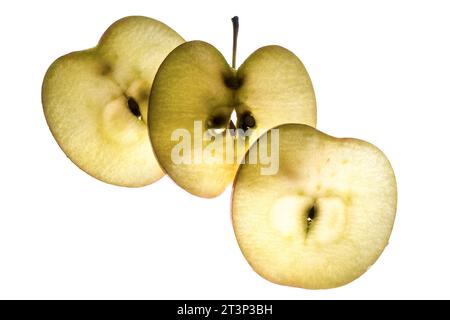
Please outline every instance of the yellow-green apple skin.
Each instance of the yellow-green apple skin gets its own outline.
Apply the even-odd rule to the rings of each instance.
[[[397,196],[396,182],[393,170],[387,158],[378,148],[362,140],[334,138],[308,126],[296,124],[287,124],[278,127],[279,131],[279,169],[276,175],[260,175],[261,164],[242,164],[235,179],[232,200],[232,216],[234,231],[243,254],[254,270],[264,278],[277,284],[312,289],[334,288],[349,283],[363,274],[378,258],[388,243],[395,219]]]
[[[208,198],[218,196],[232,181],[241,160],[238,155],[233,164],[211,163],[206,162],[185,164],[175,164],[171,158],[171,151],[178,142],[171,139],[172,132],[179,128],[184,128],[194,137],[194,121],[202,121],[203,130],[229,127],[230,117],[234,110],[237,116],[237,128],[244,117],[250,114],[254,119],[253,134],[248,137],[248,144],[254,143],[260,133],[277,125],[289,122],[305,123],[312,126],[316,126],[316,103],[313,87],[309,76],[302,62],[291,51],[279,46],[267,46],[259,49],[249,56],[243,64],[236,70],[229,65],[221,53],[210,44],[200,41],[191,41],[181,45],[169,54],[160,67],[153,84],[149,104],[148,122],[151,141],[158,160],[169,176],[180,186],[192,194]],[[192,143],[191,154],[196,153],[196,146]],[[228,132],[222,132],[224,140]],[[225,120],[215,123],[216,118]]]
[[[135,187],[147,185],[161,178],[164,174],[155,158],[148,138],[147,117],[148,97],[153,80],[158,68],[166,56],[176,47],[184,42],[183,38],[165,24],[150,18],[139,16],[130,16],[119,20],[109,27],[95,48],[71,53],[57,59],[49,68],[43,81],[42,94],[43,108],[48,125],[54,137],[67,156],[80,168],[94,177],[108,183],[121,186]]]

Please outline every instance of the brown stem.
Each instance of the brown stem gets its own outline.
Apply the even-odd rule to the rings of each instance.
[[[239,18],[236,16],[235,16],[230,20],[232,20],[233,28],[233,44],[232,63],[232,68],[236,69],[236,56],[237,46],[237,42],[239,27]]]

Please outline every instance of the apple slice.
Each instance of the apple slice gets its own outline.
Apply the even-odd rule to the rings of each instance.
[[[184,41],[177,33],[161,22],[145,17],[133,16],[124,18],[114,23],[103,35],[97,47],[88,50],[71,53],[56,60],[50,67],[45,76],[42,91],[42,100],[45,116],[51,132],[62,149],[71,160],[84,171],[96,178],[105,182],[122,186],[136,187],[150,184],[163,176],[163,172],[154,156],[148,137],[147,120],[148,97],[153,80],[159,66],[164,59],[173,49]]]
[[[304,66],[297,56],[288,50],[279,46],[269,46],[257,49],[237,70],[235,64],[236,45],[238,24],[235,16],[234,21],[234,45],[232,66],[229,65],[221,53],[214,47],[206,42],[194,41],[184,43],[171,52],[161,65],[153,83],[149,104],[149,133],[156,156],[168,175],[180,186],[192,194],[203,197],[214,197],[220,195],[232,181],[241,159],[236,151],[235,160],[232,164],[225,161],[212,161],[206,156],[204,160],[180,163],[174,162],[172,152],[179,142],[173,135],[176,130],[187,130],[186,136],[195,139],[195,123],[200,123],[201,135],[211,129],[216,130],[224,141],[230,138],[230,133],[224,129],[236,127],[242,130],[251,129],[245,137],[236,135],[232,143],[250,145],[266,130],[283,123],[296,122],[316,126],[316,110],[315,97],[311,81]],[[189,152],[193,158],[198,152],[202,153],[209,143],[209,137],[198,143],[192,143]],[[229,122],[234,111],[237,118],[236,124]]]
[[[388,243],[395,217],[397,196],[396,182],[393,170],[386,156],[372,144],[356,139],[338,139],[327,135],[309,126],[297,124],[279,125],[279,171],[272,175],[261,175],[262,164],[242,163],[235,179],[232,201],[232,216],[235,233],[240,247],[246,259],[256,272],[268,280],[279,284],[312,289],[331,288],[346,284],[362,275],[378,258]],[[256,142],[249,150],[249,154],[258,147]],[[267,139],[271,144],[276,141]]]

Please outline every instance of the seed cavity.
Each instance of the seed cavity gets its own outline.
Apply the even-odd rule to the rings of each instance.
[[[307,223],[308,227],[310,226],[316,216],[316,206],[315,204],[308,210],[307,219]]]
[[[249,112],[247,112],[242,115],[240,120],[239,123],[239,128],[242,129],[246,130],[252,128],[254,128],[256,125],[256,121],[252,114]]]
[[[129,109],[131,113],[139,119],[141,119],[142,116],[140,110],[139,105],[136,101],[136,100],[131,97],[129,97],[127,101],[127,104]]]
[[[234,134],[236,129],[237,119],[237,114],[235,109],[234,109],[231,114],[229,123],[228,127],[233,130],[232,133]]]
[[[207,121],[208,128],[212,129],[216,129],[225,127],[226,126],[227,118],[225,115],[220,114],[218,115],[213,116]]]
[[[238,89],[242,84],[242,80],[235,76],[231,76],[233,77],[228,77],[224,78],[224,82],[227,87],[234,90]]]

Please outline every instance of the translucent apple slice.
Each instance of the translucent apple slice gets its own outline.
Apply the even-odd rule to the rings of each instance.
[[[104,34],[96,48],[68,54],[56,60],[50,67],[45,76],[42,91],[42,100],[46,119],[53,135],[64,152],[76,165],[97,179],[116,185],[134,187],[150,184],[163,176],[163,172],[154,156],[148,136],[147,121],[148,98],[153,80],[159,66],[169,52],[184,41],[177,33],[161,22],[149,18],[136,16],[124,18],[114,23]]]
[[[148,118],[150,138],[160,164],[174,181],[187,191],[195,195],[208,198],[218,196],[231,184],[238,166],[249,145],[268,129],[287,122],[296,122],[316,126],[316,108],[314,92],[308,73],[300,60],[288,50],[278,46],[268,46],[257,50],[237,70],[235,64],[236,47],[234,47],[231,67],[226,61],[222,54],[210,44],[200,41],[190,41],[179,46],[169,54],[159,69],[154,81],[149,102],[149,114]],[[211,128],[224,146],[221,153],[216,152],[214,157],[209,156],[207,147],[211,145],[209,138],[203,134]],[[187,141],[182,162],[174,159],[174,152],[183,141]],[[237,18],[233,18],[234,32],[234,46],[237,40]],[[234,134],[224,129],[241,129],[242,134]],[[197,124],[202,131],[196,134],[194,129]],[[194,143],[195,136],[200,136],[200,143]],[[236,123],[229,121],[236,114]],[[229,158],[234,159],[230,165]],[[182,135],[183,129],[187,133]]]
[[[340,139],[329,136],[309,126],[297,124],[288,124],[277,127],[279,134],[278,156],[280,166],[274,175],[261,175],[262,163],[252,164],[247,162],[241,165],[235,179],[232,202],[232,214],[234,230],[240,247],[245,257],[254,270],[263,277],[278,284],[313,289],[337,287],[348,283],[362,275],[378,258],[388,243],[395,217],[397,197],[396,181],[392,167],[383,153],[373,145],[357,139]],[[258,147],[259,141],[249,149],[249,154]],[[275,139],[268,139],[269,143],[276,143]]]

